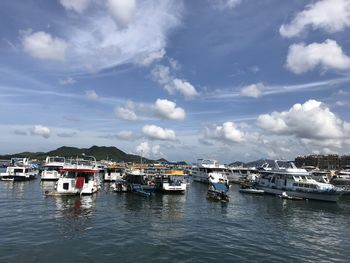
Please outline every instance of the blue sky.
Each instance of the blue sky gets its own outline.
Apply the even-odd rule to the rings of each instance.
[[[141,153],[148,158],[193,161],[199,158],[215,158],[224,163],[237,160],[246,161],[262,158],[292,158],[300,154],[323,153],[349,154],[350,146],[350,45],[350,0],[289,1],[269,0],[204,0],[198,1],[152,0],[33,0],[23,1],[3,0],[0,4],[0,111],[2,119],[0,126],[0,154],[27,151],[47,151],[62,146],[89,147],[93,145],[115,146],[128,153]]]

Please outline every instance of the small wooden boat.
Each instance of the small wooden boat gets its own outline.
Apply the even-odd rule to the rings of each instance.
[[[227,193],[228,191],[228,187],[226,184],[220,183],[211,183],[211,184],[207,192],[207,198],[216,201],[227,202],[229,201],[229,197]]]

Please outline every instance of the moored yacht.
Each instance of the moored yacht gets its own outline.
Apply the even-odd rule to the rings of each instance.
[[[262,170],[261,175],[254,186],[265,191],[265,192],[269,194],[281,195],[284,193],[291,197],[336,202],[344,192],[340,189],[330,184],[318,182],[311,178],[310,174],[304,169],[297,168],[293,162],[287,161],[275,160],[275,166],[270,170]]]
[[[92,194],[96,192],[100,189],[100,179],[98,175],[99,170],[96,164],[96,159],[93,157],[87,157],[83,156],[85,157],[79,158],[71,159],[67,161],[61,170],[61,176],[58,180],[56,184],[55,191],[46,194],[53,195],[87,195]]]
[[[207,160],[199,159],[197,165],[192,170],[192,176],[194,181],[196,181],[206,183],[221,183],[228,184],[229,182],[227,178],[227,174],[228,170],[224,165],[219,164],[219,162],[215,160]]]
[[[186,192],[187,184],[181,177],[168,174],[163,174],[155,177],[155,184],[156,190],[161,192],[168,193],[182,193]]]
[[[43,168],[41,175],[41,180],[58,180],[60,177],[60,169],[62,169],[65,163],[65,159],[66,158],[57,156],[53,157],[47,156]]]
[[[341,187],[347,190],[350,190],[350,166],[346,166],[344,169],[340,170],[331,178],[330,183],[336,186]]]
[[[0,174],[1,180],[8,181],[24,181],[28,180],[35,179],[38,174],[38,170],[31,165],[28,158],[12,158],[10,164],[6,169],[6,172]]]

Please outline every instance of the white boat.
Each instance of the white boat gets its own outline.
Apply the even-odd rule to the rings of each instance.
[[[239,184],[244,181],[247,180],[255,180],[256,174],[257,176],[256,170],[255,168],[239,167],[229,167],[227,172],[226,174],[228,179],[230,183],[234,183]]]
[[[1,180],[6,181],[24,181],[28,180],[35,179],[38,174],[38,170],[31,165],[29,159],[27,158],[12,158],[10,164],[6,169],[6,172],[0,174]]]
[[[229,182],[227,176],[228,169],[223,165],[219,164],[219,162],[215,160],[207,160],[199,159],[197,164],[192,170],[192,176],[194,181],[206,183],[221,183],[228,184]]]
[[[92,194],[96,192],[100,189],[100,179],[98,175],[99,171],[98,167],[96,164],[96,159],[93,157],[84,157],[82,158],[78,158],[68,160],[65,164],[61,170],[62,173],[55,186],[55,191],[45,193],[48,195],[88,195]]]
[[[256,182],[255,187],[265,191],[265,193],[277,195],[281,195],[285,192],[287,196],[291,197],[324,201],[336,202],[344,192],[340,189],[330,184],[317,182],[316,180],[312,179],[309,173],[304,169],[297,168],[293,162],[287,161],[275,160],[275,167],[270,170],[261,171],[261,175]]]
[[[185,192],[187,187],[187,183],[180,177],[167,174],[163,174],[163,175],[156,176],[155,181],[156,191],[158,191],[166,193],[183,193]]]
[[[350,190],[350,166],[346,166],[345,169],[340,170],[331,178],[330,183],[336,186],[341,187],[347,190]]]
[[[125,174],[125,169],[121,167],[107,167],[107,169],[104,175],[104,181],[107,182],[116,182],[114,181],[118,180],[122,179]]]
[[[41,180],[58,180],[60,177],[60,171],[63,167],[65,163],[65,158],[56,156],[54,157],[47,156],[43,168],[41,175]]]

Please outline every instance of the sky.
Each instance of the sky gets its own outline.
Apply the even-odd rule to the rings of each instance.
[[[26,151],[49,151],[65,145],[75,147],[114,146],[127,153],[139,154],[152,159],[164,158],[168,160],[193,162],[199,158],[216,159],[223,163],[278,158],[294,159],[296,155],[313,154],[350,154],[350,0],[288,0],[78,0],[1,0],[0,5],[0,154],[16,153]]]

